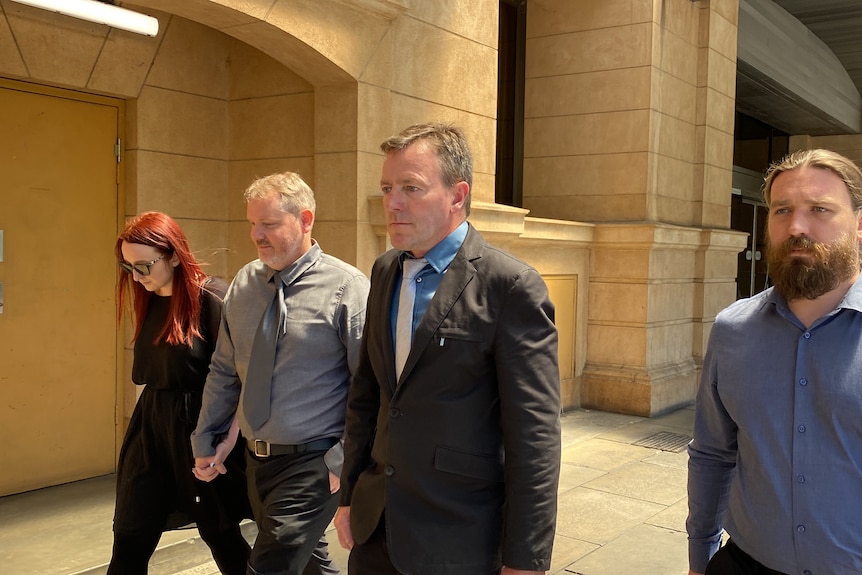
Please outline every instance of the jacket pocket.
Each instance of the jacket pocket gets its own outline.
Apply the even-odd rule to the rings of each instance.
[[[440,471],[492,482],[503,482],[503,457],[496,455],[481,455],[459,451],[444,447],[436,447],[434,467]]]
[[[446,340],[450,340],[481,343],[483,340],[482,334],[479,332],[471,330],[465,327],[439,327],[434,334],[435,339],[439,342],[445,342]]]

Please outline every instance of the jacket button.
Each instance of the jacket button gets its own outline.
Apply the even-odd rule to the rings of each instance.
[[[390,417],[393,418],[398,418],[401,414],[400,410],[396,408],[390,408],[389,413]]]
[[[384,469],[384,471],[385,475],[390,477],[394,475],[395,471],[394,467],[387,465]]]

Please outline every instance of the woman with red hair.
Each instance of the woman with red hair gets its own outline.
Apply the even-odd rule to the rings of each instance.
[[[172,218],[160,212],[145,212],[129,220],[116,242],[115,251],[121,269],[117,288],[118,322],[127,306],[132,311],[134,330],[132,382],[145,386],[135,407],[119,456],[113,552],[108,575],[146,575],[148,563],[164,530],[196,525],[223,575],[245,575],[250,548],[239,529],[239,521],[250,516],[242,450],[233,452],[224,463],[231,471],[208,484],[194,480],[191,470],[194,465],[189,438],[198,420],[203,390],[220,323],[222,299],[227,287],[223,280],[207,277],[190,251],[184,232]],[[239,433],[234,425],[230,434]]]

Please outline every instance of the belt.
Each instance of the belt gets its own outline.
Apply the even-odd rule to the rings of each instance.
[[[262,458],[273,456],[286,455],[306,452],[309,451],[320,451],[327,450],[340,440],[332,438],[325,438],[302,444],[292,445],[273,444],[263,440],[257,440],[247,439],[247,446],[250,452],[257,457]]]

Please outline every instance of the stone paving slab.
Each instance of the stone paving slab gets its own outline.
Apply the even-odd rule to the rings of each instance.
[[[590,440],[575,444],[562,450],[562,461],[566,463],[574,463],[587,467],[606,471],[610,471],[641,460],[655,454],[656,450],[615,441],[594,438]]]
[[[555,540],[550,573],[558,573],[563,574],[567,572],[566,568],[573,563],[601,547],[596,544],[590,543],[578,539],[557,534]]]
[[[675,468],[639,461],[617,469],[612,472],[584,484],[585,487],[596,490],[621,495],[667,506],[675,503],[684,497],[686,489],[686,478]]]
[[[558,493],[562,494],[574,488],[582,485],[606,474],[607,472],[601,470],[565,462],[561,466]]]
[[[582,575],[613,575],[626,574],[659,575],[688,575],[687,555],[678,553],[680,548],[687,548],[686,534],[678,531],[665,529],[649,525],[638,525],[626,531],[610,542],[582,558],[568,565],[563,573]]]
[[[584,487],[578,487],[568,492],[561,497],[558,504],[557,534],[583,540],[594,544],[603,545],[614,539],[620,533],[646,521],[666,508],[666,506],[625,496],[598,491]]]

